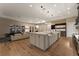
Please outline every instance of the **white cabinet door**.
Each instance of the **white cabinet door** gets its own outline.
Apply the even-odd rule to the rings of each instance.
[[[54,34],[53,37],[54,38],[53,43],[57,40],[58,36],[57,38],[57,34]]]
[[[40,35],[40,40],[39,38],[40,42],[39,40],[40,44],[39,48],[43,49],[44,51],[45,47],[45,45],[44,41],[45,43],[44,39],[44,35]]]
[[[30,34],[30,40],[31,44],[35,45],[35,36],[34,38],[35,35],[34,34]]]
[[[33,40],[33,44],[36,45],[36,34],[33,34],[33,38],[32,36]]]
[[[50,40],[48,36],[46,35],[44,38],[45,44],[45,48],[46,50],[49,46],[49,40]]]
[[[36,44],[35,44],[38,48],[40,43],[39,41],[40,37],[41,36],[36,34],[35,36],[35,40]]]
[[[33,36],[34,35],[30,34],[30,43],[33,44]]]

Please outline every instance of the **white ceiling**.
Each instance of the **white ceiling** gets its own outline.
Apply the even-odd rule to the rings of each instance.
[[[77,4],[73,3],[43,3],[45,4],[41,3],[3,3],[1,4],[0,2],[0,14],[1,18],[2,16],[6,17],[13,18],[16,20],[22,21],[25,22],[29,22],[38,23],[44,21],[42,22],[52,20],[53,22],[53,20],[65,18],[70,17],[77,16]],[[42,9],[41,6],[42,5],[45,9]],[[49,14],[48,12],[49,10]],[[54,16],[51,16],[52,15]]]

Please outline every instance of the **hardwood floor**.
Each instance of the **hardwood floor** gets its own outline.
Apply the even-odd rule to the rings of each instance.
[[[76,56],[77,55],[76,50],[72,41],[72,39],[63,37],[61,38],[50,47],[47,51],[43,51],[38,48],[35,47],[30,44],[29,39],[20,40],[11,42],[1,43],[0,44],[0,55],[3,56]]]

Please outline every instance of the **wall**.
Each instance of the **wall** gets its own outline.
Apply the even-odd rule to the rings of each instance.
[[[38,29],[39,32],[43,32],[48,30],[47,25],[48,24],[38,24],[39,28]]]
[[[64,23],[67,21],[64,19],[57,19],[59,20],[54,21],[56,20],[50,22],[53,24]]]
[[[75,24],[75,21],[76,17],[68,19],[66,19],[67,29],[67,37],[72,37],[73,33],[77,33],[77,31],[74,24]]]
[[[39,26],[38,31],[41,32],[46,31],[50,31],[51,29],[50,24],[49,23],[55,24],[56,23],[61,23],[66,22],[66,26],[67,32],[66,30],[67,34],[66,32],[67,37],[72,37],[73,33],[77,33],[78,32],[77,29],[76,30],[74,23],[75,25],[75,21],[76,17],[74,17],[70,18],[64,19],[64,21],[61,20],[61,21],[50,22],[47,24],[36,24]],[[33,24],[31,24],[35,26],[37,25]]]
[[[38,29],[36,29],[40,32],[43,32],[50,31],[51,27],[51,26],[48,25],[50,24],[41,23],[39,24],[32,24],[31,26],[33,27],[38,26]]]
[[[4,34],[9,32],[9,26],[12,25],[16,24],[17,25],[26,25],[26,23],[21,22],[10,19],[2,18],[0,18],[0,36],[3,36]]]
[[[5,33],[9,32],[9,25],[18,24],[16,25],[21,25],[30,26],[34,25],[35,27],[35,24],[30,24],[26,23],[13,20],[10,19],[0,18],[0,36],[5,34]],[[72,37],[73,33],[76,33],[77,31],[75,28],[74,23],[75,25],[75,19],[77,18],[69,18],[71,19],[66,19],[67,29],[67,37]],[[36,24],[39,26],[38,31],[42,32],[45,31],[50,31],[50,28],[48,24]]]
[[[46,32],[51,31],[51,27],[52,23],[50,22],[45,22],[47,23],[39,24],[39,31],[48,31]]]
[[[50,22],[53,24],[62,23],[66,22],[66,31],[67,33],[66,32],[67,37],[73,37],[71,36],[75,33],[78,33],[78,31],[75,26],[74,23],[75,25],[75,21],[76,17],[72,17],[72,18],[63,19],[63,20],[54,21]]]
[[[18,25],[24,25],[26,27],[34,26],[38,25],[39,26],[38,31],[40,32],[49,31],[51,27],[48,26],[48,24],[43,24],[45,23],[41,24],[33,24],[22,22],[17,21],[15,20],[4,18],[0,18],[0,36],[3,36],[4,34],[9,32],[9,26],[11,25],[15,25],[13,24]]]

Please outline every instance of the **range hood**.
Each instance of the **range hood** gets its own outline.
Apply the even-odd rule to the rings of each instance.
[[[78,13],[78,17],[77,17],[75,25],[78,26],[79,26],[79,2],[78,4],[78,8],[77,6]]]

